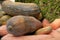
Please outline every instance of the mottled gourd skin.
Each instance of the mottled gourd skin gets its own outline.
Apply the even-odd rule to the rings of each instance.
[[[20,36],[28,33],[31,33],[42,27],[42,26],[41,22],[33,17],[25,16],[16,16],[12,17],[12,18],[8,20],[7,24],[7,28],[8,32],[16,36]]]
[[[5,15],[1,17],[0,20],[0,25],[5,25],[7,21],[7,20],[11,18],[11,16],[7,15]]]
[[[8,1],[4,1],[2,4],[2,9],[8,14],[12,16],[20,15],[31,16],[38,16],[40,14],[40,10],[38,6],[36,5],[38,4],[32,3],[27,3],[15,2]]]
[[[0,18],[6,14],[4,11],[0,10]]]

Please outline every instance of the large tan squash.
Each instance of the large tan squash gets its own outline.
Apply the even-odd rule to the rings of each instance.
[[[38,4],[32,3],[27,3],[15,2],[8,1],[4,1],[2,4],[2,9],[8,14],[12,16],[20,15],[31,16],[35,16],[37,18],[38,17],[40,13],[40,9],[39,8],[37,5]]]

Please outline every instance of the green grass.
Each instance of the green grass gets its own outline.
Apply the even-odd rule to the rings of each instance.
[[[41,13],[44,19],[45,18],[47,19],[51,22],[57,18],[60,18],[60,0],[15,0],[17,1],[27,3],[31,3],[32,2],[37,4],[40,8]]]
[[[40,0],[40,6],[41,12],[43,15],[43,17],[47,19],[51,22],[55,19],[60,17],[60,0]]]

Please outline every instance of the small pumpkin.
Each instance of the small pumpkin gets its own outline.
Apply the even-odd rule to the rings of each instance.
[[[0,20],[0,25],[5,25],[8,19],[12,17],[9,17],[11,16],[5,15],[1,17]]]
[[[0,11],[0,18],[6,14],[4,11]]]

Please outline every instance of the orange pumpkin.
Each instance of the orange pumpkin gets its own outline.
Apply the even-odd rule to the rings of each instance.
[[[60,19],[56,19],[50,24],[54,30],[55,29],[56,29],[60,27]]]
[[[8,34],[8,33],[6,29],[6,25],[2,25],[0,28],[0,36],[4,36],[4,35]]]
[[[42,22],[43,27],[45,27],[49,26],[50,23],[49,22],[47,19],[44,19]]]

